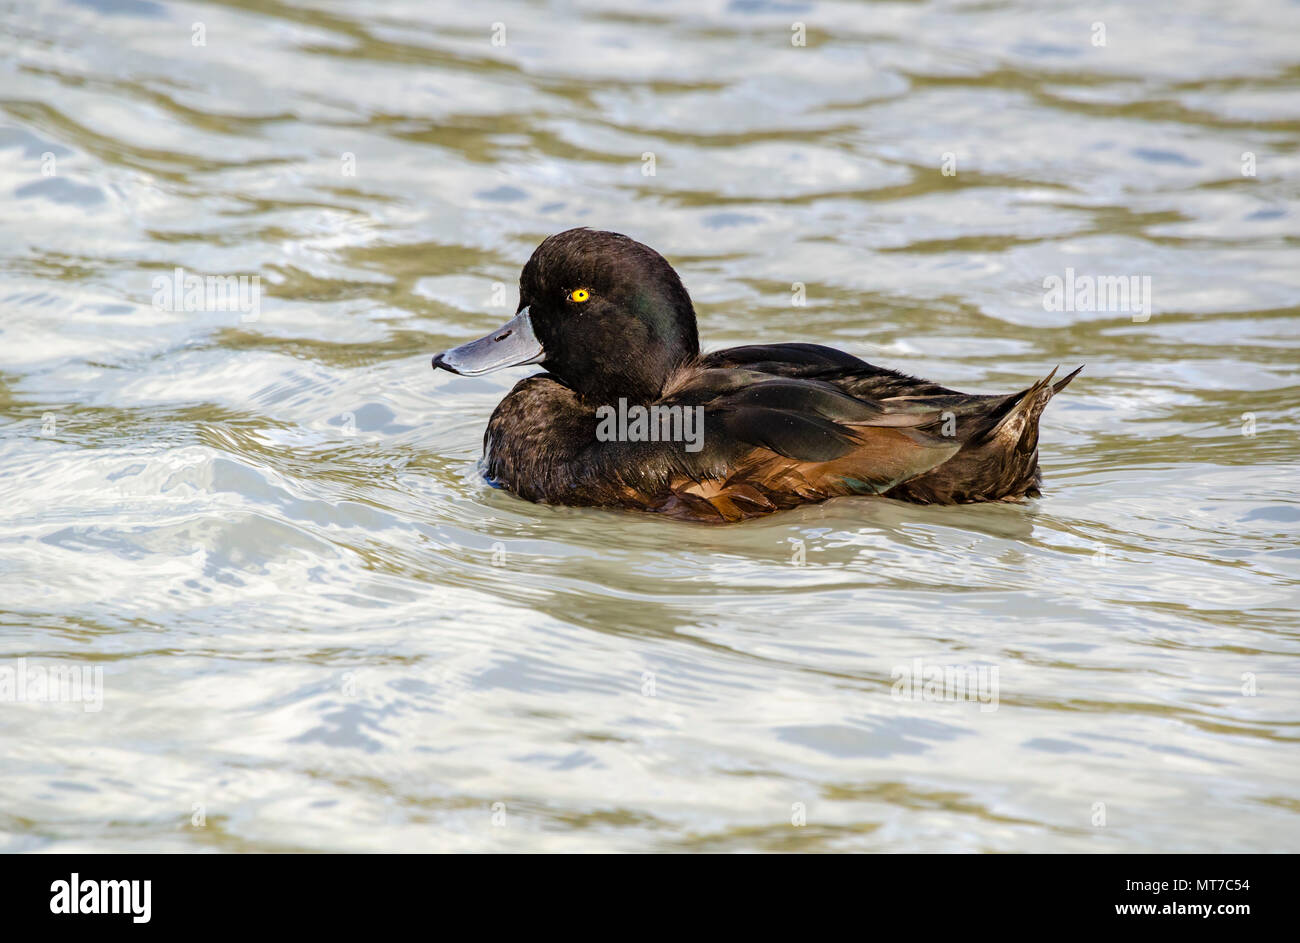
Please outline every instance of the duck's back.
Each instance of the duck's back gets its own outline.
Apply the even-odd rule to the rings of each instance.
[[[704,355],[701,361],[705,367],[740,368],[774,376],[829,381],[854,396],[876,400],[905,395],[925,396],[962,395],[939,385],[871,364],[841,350],[817,344],[792,342],[783,344],[742,346],[724,349]]]

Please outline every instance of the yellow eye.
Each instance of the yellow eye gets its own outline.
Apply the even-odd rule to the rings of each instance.
[[[586,302],[590,296],[590,292],[586,289],[579,288],[573,291],[568,295],[568,300],[572,302],[581,303]]]

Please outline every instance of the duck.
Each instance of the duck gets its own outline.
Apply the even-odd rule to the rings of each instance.
[[[579,228],[549,236],[538,246],[522,269],[515,317],[488,335],[434,355],[432,367],[463,376],[477,376],[512,367],[535,365],[544,371],[521,379],[497,406],[485,427],[483,470],[489,483],[538,504],[632,510],[693,522],[734,523],[840,497],[870,496],[928,505],[1023,501],[1041,496],[1037,425],[1045,407],[1083,368],[1055,380],[1057,370],[1018,393],[995,395],[968,394],[869,363],[837,348],[801,342],[748,345],[701,353],[692,301],[677,272],[659,252],[621,233]]]

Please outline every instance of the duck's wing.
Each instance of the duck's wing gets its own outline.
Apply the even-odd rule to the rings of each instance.
[[[680,472],[670,480],[670,497],[657,510],[691,519],[732,521],[838,495],[884,492],[943,463],[957,451],[959,442],[921,431],[920,426],[933,425],[939,417],[930,409],[903,403],[894,408],[846,394],[831,382],[788,378],[717,368],[700,372],[664,401],[665,405],[699,406],[703,411],[703,443],[696,456],[681,455]]]
[[[751,345],[729,348],[706,354],[702,359],[705,367],[743,368],[777,376],[798,377],[810,377],[828,373],[879,369],[845,352],[827,346],[805,343],[783,343],[767,345]]]
[[[753,345],[728,348],[707,354],[701,359],[704,368],[725,368],[740,369],[777,377],[824,380],[832,383],[851,396],[877,399],[910,395],[961,395],[935,383],[871,364],[843,351],[826,346],[806,343],[782,343],[767,345]]]

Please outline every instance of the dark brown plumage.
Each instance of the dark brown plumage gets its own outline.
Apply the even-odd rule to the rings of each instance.
[[[658,253],[620,234],[579,229],[549,237],[534,253],[522,272],[517,318],[491,335],[434,357],[434,366],[471,375],[522,363],[541,363],[548,371],[521,381],[493,412],[484,438],[488,478],[528,500],[542,503],[639,509],[699,521],[736,521],[842,495],[877,494],[912,502],[941,504],[1018,500],[1039,495],[1038,420],[1047,402],[1079,373],[1079,369],[1053,384],[1054,373],[1018,394],[995,396],[965,394],[873,365],[833,348],[801,343],[747,346],[700,355],[691,300],[671,267]],[[645,441],[632,421],[611,440],[612,413],[636,413],[637,407],[683,420],[663,431],[678,433],[678,441]],[[687,424],[692,416],[702,422],[694,438]]]

